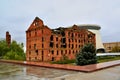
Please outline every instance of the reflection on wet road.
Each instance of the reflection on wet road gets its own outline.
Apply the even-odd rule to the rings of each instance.
[[[59,77],[72,74],[79,73],[75,71],[58,70],[58,69],[45,68],[41,67],[29,66],[24,66],[13,64],[4,63],[0,63],[0,80],[51,80],[53,78]]]

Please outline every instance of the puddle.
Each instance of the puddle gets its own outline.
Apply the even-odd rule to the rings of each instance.
[[[49,80],[56,77],[59,77],[71,74],[79,73],[75,71],[73,71],[62,70],[47,68],[40,67],[30,66],[25,66],[13,64],[5,63],[0,63],[0,80]]]

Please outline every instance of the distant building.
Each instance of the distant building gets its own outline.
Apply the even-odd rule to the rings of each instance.
[[[7,30],[6,35],[6,42],[8,46],[9,47],[11,43],[11,36]]]
[[[106,52],[111,52],[113,48],[117,46],[120,47],[120,42],[112,42],[108,43],[103,43],[103,44],[105,48]]]
[[[96,45],[96,39],[95,34],[90,31],[86,30],[88,29],[83,29],[76,25],[74,25],[70,27],[64,28],[65,27],[60,27],[55,29],[51,29],[45,25],[44,24],[42,20],[37,17],[35,19],[27,30],[26,33],[26,57],[27,61],[56,61],[60,60],[65,56],[69,59],[75,59],[76,52],[77,54],[83,46],[88,43],[93,43],[95,47]]]

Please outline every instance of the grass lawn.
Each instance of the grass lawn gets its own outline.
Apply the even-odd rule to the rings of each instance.
[[[109,61],[120,60],[120,56],[100,56],[96,58],[98,59],[97,63],[108,62]],[[66,64],[75,65],[75,60],[64,60],[66,61],[62,61],[50,62],[53,64]]]
[[[109,61],[120,60],[120,56],[100,56],[102,57],[98,57],[98,63],[107,62]]]

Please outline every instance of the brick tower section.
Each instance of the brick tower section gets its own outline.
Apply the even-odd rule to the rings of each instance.
[[[9,47],[10,47],[11,41],[11,36],[7,30],[6,35],[6,42],[8,46]]]
[[[35,19],[26,32],[26,57],[27,61],[49,61],[50,57],[49,59],[49,54],[50,48],[49,50],[50,46],[49,48],[50,39],[51,31],[48,27],[44,25],[43,21],[37,17]]]
[[[65,57],[67,57],[69,59],[75,59],[75,56],[86,43],[93,43],[95,47],[96,44],[95,35],[95,34],[85,29],[82,29],[76,25],[74,25],[70,27],[66,28],[60,27],[55,29],[51,29],[44,25],[43,21],[37,17],[36,17],[26,32],[26,57],[27,61],[58,61],[64,58]]]

